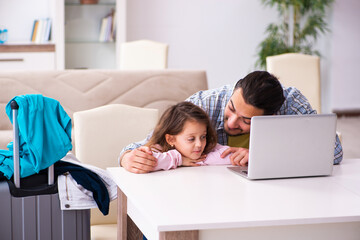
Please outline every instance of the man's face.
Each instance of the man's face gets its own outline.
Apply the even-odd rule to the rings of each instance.
[[[235,90],[229,101],[226,106],[224,114],[224,129],[227,134],[231,136],[234,136],[249,133],[250,131],[251,117],[263,115],[264,110],[255,107],[249,104],[245,103],[242,93],[242,89],[240,88]]]

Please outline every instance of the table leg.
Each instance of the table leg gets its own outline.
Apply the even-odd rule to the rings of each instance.
[[[194,230],[192,231],[180,231],[164,232],[160,232],[160,240],[198,240],[199,238],[199,232],[198,230]]]
[[[117,194],[118,200],[118,208],[117,227],[117,239],[120,240],[141,240],[143,239],[143,235],[136,225],[132,220],[127,214],[127,198],[125,194],[118,188]]]
[[[127,240],[141,240],[143,239],[143,235],[142,233],[136,225],[128,215],[127,217]]]
[[[125,194],[119,189],[121,188],[117,188],[118,209],[117,220],[117,239],[120,240],[127,240],[127,198]]]

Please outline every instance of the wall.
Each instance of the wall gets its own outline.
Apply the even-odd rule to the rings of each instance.
[[[265,28],[270,21],[275,21],[277,15],[273,10],[260,7],[259,1],[249,0],[195,0],[189,1],[167,0],[152,0],[148,1],[132,0],[128,2],[127,40],[146,38],[164,42],[169,44],[169,68],[206,69],[210,87],[215,87],[234,82],[249,72],[254,69],[255,55],[255,49],[259,42],[253,39],[263,39]]]
[[[256,48],[260,42],[265,37],[264,32],[267,25],[276,21],[277,15],[275,8],[264,7],[259,0],[131,0],[127,0],[127,41],[147,38],[169,44],[169,68],[184,69],[202,69],[207,71],[208,79],[210,88],[232,83],[243,77],[249,72],[255,69],[254,64],[256,60]],[[360,95],[358,91],[360,87],[360,80],[356,72],[360,64],[360,53],[358,45],[360,41],[360,29],[357,25],[360,21],[360,0],[336,0],[332,9],[329,13],[328,21],[331,32],[325,36],[320,37],[316,48],[322,53],[321,65],[323,113],[334,110],[341,111],[360,111]],[[43,18],[51,15],[50,4],[48,0],[0,0],[0,28],[9,28],[9,42],[26,42],[30,39],[34,17]]]
[[[360,65],[360,29],[359,25],[360,21],[360,0],[337,0],[334,6],[334,10],[332,27],[331,50],[331,66],[329,66],[330,75],[333,83],[331,91],[332,99],[332,108],[336,111],[360,112],[360,78],[358,73]]]
[[[226,84],[233,83],[255,69],[254,65],[256,60],[256,49],[258,45],[265,37],[265,29],[268,24],[276,21],[277,13],[276,8],[264,7],[259,0],[194,0],[190,1],[166,0],[132,0],[127,2],[127,40],[130,41],[145,38],[167,43],[169,44],[169,68],[192,69],[203,69],[207,71],[208,79],[210,88],[216,87]],[[355,79],[348,76],[347,86],[342,88],[341,93],[336,89],[336,94],[332,94],[332,89],[338,88],[339,79],[338,75],[343,75],[345,70],[349,72],[349,76],[354,76],[355,66],[359,66],[359,51],[354,51],[353,42],[359,42],[359,37],[355,33],[355,41],[343,36],[353,35],[354,31],[359,32],[359,28],[354,23],[360,22],[355,13],[360,11],[358,0],[337,0],[332,10],[330,10],[328,20],[331,28],[335,27],[333,32],[319,38],[316,47],[322,54],[321,67],[323,112],[330,112],[334,107],[345,108],[349,107],[360,108],[360,96],[357,96],[355,102],[348,98],[353,98],[352,94],[345,96],[350,91],[356,95],[355,89],[350,86]],[[334,60],[340,57],[347,59],[348,68],[344,69],[341,64]],[[337,34],[340,29],[343,37],[332,38],[332,34]],[[342,51],[344,44],[350,47],[345,47],[349,53]],[[346,28],[342,25],[346,17]],[[342,23],[338,22],[340,18]]]
[[[0,0],[0,29],[7,28],[9,32],[8,37],[8,42],[30,42],[33,25],[35,19],[46,18],[51,16],[51,9],[50,7],[51,1],[47,0],[10,0]]]

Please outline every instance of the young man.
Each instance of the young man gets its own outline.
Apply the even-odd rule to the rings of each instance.
[[[316,114],[316,110],[313,110],[307,99],[295,88],[291,87],[287,88],[283,88],[277,78],[265,71],[256,71],[249,74],[244,78],[239,80],[233,88],[228,85],[215,89],[200,91],[190,96],[187,100],[203,108],[209,116],[218,138],[218,143],[230,146],[222,155],[222,158],[231,153],[230,159],[233,165],[246,165],[248,161],[249,136],[251,121],[251,117],[262,115],[287,115]],[[138,173],[146,173],[152,170],[156,165],[157,159],[152,156],[149,148],[144,146],[150,136],[141,142],[131,144],[124,148],[120,154],[119,159],[120,166],[131,172]],[[334,152],[334,164],[340,163],[343,155],[342,148],[338,136],[336,136],[336,142]]]

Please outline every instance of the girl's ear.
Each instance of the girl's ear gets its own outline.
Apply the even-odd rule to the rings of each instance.
[[[165,138],[167,143],[171,146],[173,146],[175,141],[175,137],[173,135],[167,134],[166,133]]]

